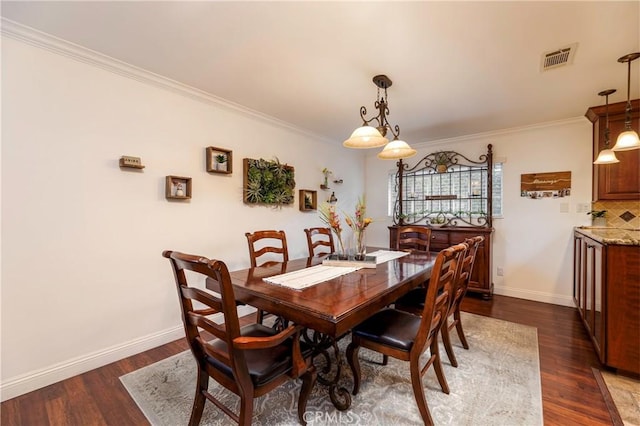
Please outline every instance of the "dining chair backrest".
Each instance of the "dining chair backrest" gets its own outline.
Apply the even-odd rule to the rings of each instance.
[[[197,390],[189,424],[196,425],[200,423],[206,398],[241,425],[250,425],[252,420],[253,399],[266,393],[288,380],[302,376],[303,384],[298,403],[298,415],[301,423],[305,424],[304,413],[308,396],[316,379],[316,373],[311,361],[312,353],[310,349],[302,350],[300,344],[301,326],[291,325],[279,332],[260,324],[252,324],[241,328],[236,307],[236,302],[229,272],[224,262],[199,256],[164,250],[163,256],[170,260],[174,274],[187,341],[198,367]],[[233,413],[220,399],[208,392],[209,376],[241,398],[240,414]],[[189,285],[188,279],[195,280],[197,275],[215,282],[220,296]],[[225,318],[222,323],[214,322],[210,317],[221,312]]]
[[[286,235],[284,231],[270,230],[263,230],[250,233],[245,233],[248,243],[251,266],[255,267],[267,264],[272,264],[276,262],[289,262]],[[273,253],[277,255],[278,259],[276,260],[272,257],[259,263],[257,259],[269,253]]]
[[[464,241],[469,247],[462,260],[460,263],[460,269],[454,286],[454,290],[451,301],[452,310],[461,303],[461,301],[466,293],[470,282],[478,247],[485,238],[482,236],[475,236],[477,237],[469,238]]]
[[[164,251],[163,256],[171,260],[177,287],[187,340],[195,357],[199,359],[207,354],[224,364],[231,365],[231,353],[221,354],[211,349],[207,339],[202,338],[201,331],[203,330],[224,341],[231,347],[234,339],[240,336],[240,328],[233,289],[227,267],[222,261],[210,260],[204,257],[186,254],[173,251]],[[185,271],[192,271],[216,281],[219,289],[220,296],[210,293],[189,285]],[[206,316],[217,313],[224,313],[224,323],[220,325],[209,320]],[[206,310],[196,310],[192,301],[196,301],[207,306]],[[239,358],[244,355],[238,354]]]
[[[448,357],[452,366],[457,367],[458,363],[453,347],[450,335],[450,331],[455,327],[461,343],[464,349],[469,349],[469,345],[465,336],[462,323],[461,310],[461,303],[465,296],[469,286],[478,249],[484,238],[482,235],[464,240],[469,247],[460,263],[459,269],[454,287],[449,309],[445,320],[441,330],[443,344]],[[452,318],[451,322],[448,320]]]
[[[306,235],[309,255],[309,257],[320,256],[326,255],[335,252],[333,236],[330,228],[322,227],[314,227],[316,228],[303,229]],[[315,252],[317,248],[319,251]]]
[[[422,321],[414,344],[416,347],[411,349],[417,354],[422,353],[426,345],[430,343],[435,338],[447,316],[453,294],[455,282],[463,257],[468,249],[468,245],[464,243],[460,243],[440,251],[436,259],[429,282],[426,293],[425,304],[421,315]]]
[[[431,233],[431,229],[423,226],[402,226],[397,229],[396,235],[395,250],[414,250],[428,252],[430,247]]]

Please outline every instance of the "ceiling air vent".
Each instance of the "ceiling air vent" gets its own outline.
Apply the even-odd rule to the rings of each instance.
[[[543,53],[541,63],[541,70],[544,71],[555,68],[570,64],[572,63],[575,56],[575,52],[577,49],[578,43],[575,43],[549,52]]]

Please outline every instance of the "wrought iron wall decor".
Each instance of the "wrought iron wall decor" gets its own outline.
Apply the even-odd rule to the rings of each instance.
[[[492,188],[493,160],[492,145],[488,144],[487,153],[480,156],[478,160],[472,160],[455,151],[440,151],[428,154],[411,167],[401,159],[397,162],[398,168],[395,178],[395,191],[397,195],[393,215],[393,221],[395,225],[415,224],[419,223],[434,226],[465,226],[492,227]]]
[[[289,165],[280,163],[277,158],[273,161],[261,159],[253,159],[245,158],[243,161],[243,199],[246,204],[263,204],[279,206],[294,203],[294,190],[295,186],[294,171],[294,167]]]

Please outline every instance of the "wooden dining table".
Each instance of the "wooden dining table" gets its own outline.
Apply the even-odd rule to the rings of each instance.
[[[322,264],[323,257],[301,258],[269,265],[238,270],[230,273],[236,300],[305,327],[314,335],[307,340],[318,343],[325,359],[327,359],[326,348],[333,348],[336,362],[335,375],[332,379],[319,377],[320,382],[328,385],[332,402],[339,410],[345,410],[351,405],[350,392],[337,385],[341,375],[343,361],[336,342],[355,326],[390,304],[412,289],[419,286],[429,279],[437,253],[414,253],[376,265],[375,268],[363,268],[313,285],[300,290],[267,282],[262,279]],[[217,282],[207,279],[206,286],[209,290],[217,291]],[[379,250],[371,247],[368,252]]]

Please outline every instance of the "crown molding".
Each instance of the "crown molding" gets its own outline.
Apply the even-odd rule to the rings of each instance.
[[[588,123],[584,116],[570,118],[540,123],[503,129],[495,130],[473,134],[450,138],[430,141],[424,141],[410,144],[415,148],[433,147],[435,145],[444,145],[459,142],[490,138],[500,136],[537,130],[564,125],[569,125],[579,123]]]
[[[3,37],[7,37],[30,45],[116,74],[125,77],[188,97],[195,100],[236,112],[257,120],[304,135],[323,142],[335,143],[326,137],[260,112],[216,96],[201,90],[127,63],[114,58],[16,22],[3,17],[1,21],[1,33]]]

